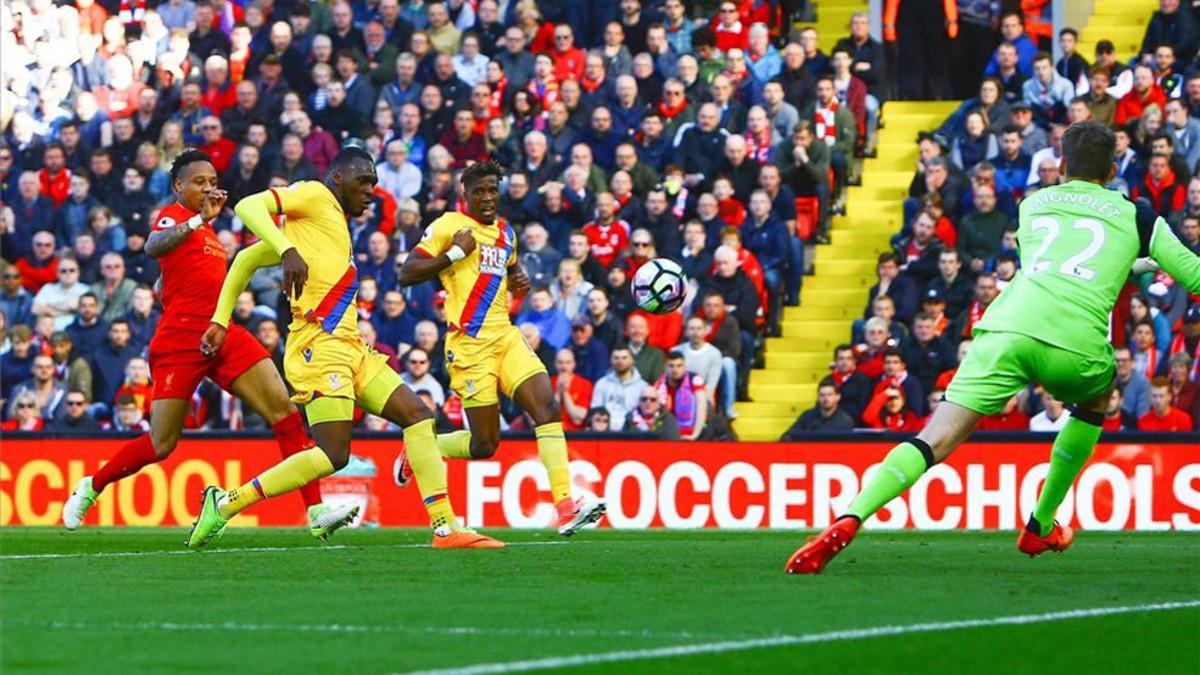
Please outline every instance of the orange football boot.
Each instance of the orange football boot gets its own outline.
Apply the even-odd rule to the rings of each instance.
[[[1055,521],[1052,529],[1049,534],[1044,537],[1040,536],[1040,525],[1031,517],[1028,525],[1021,532],[1017,541],[1017,549],[1033,558],[1047,551],[1063,552],[1073,543],[1074,533],[1072,529]]]
[[[505,543],[474,531],[466,528],[452,530],[448,527],[444,526],[435,529],[431,548],[438,549],[501,549],[506,547]]]
[[[808,542],[790,557],[785,567],[785,572],[789,574],[819,574],[830,561],[851,543],[860,526],[860,520],[853,516],[842,516],[819,535],[810,538]]]

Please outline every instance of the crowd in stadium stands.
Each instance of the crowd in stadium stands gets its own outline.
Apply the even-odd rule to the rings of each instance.
[[[1100,42],[1094,67],[1073,51],[1075,32],[1059,35],[1066,56],[1047,61],[1049,1],[1024,0],[1028,14],[999,16],[996,3],[929,2],[886,0],[883,44],[870,36],[868,17],[857,13],[831,54],[821,51],[816,29],[794,29],[792,20],[818,3],[759,0],[331,0],[74,0],[13,0],[0,7],[2,264],[0,374],[4,430],[146,429],[153,389],[145,353],[159,317],[156,262],[143,249],[158,210],[173,199],[168,172],[186,146],[209,153],[231,198],[214,225],[229,259],[253,239],[232,212],[237,199],[267,188],[323,178],[339,146],[358,143],[379,160],[374,205],[349,224],[358,270],[360,331],[436,412],[439,429],[463,427],[462,401],[449,389],[442,347],[445,294],[434,282],[400,288],[396,272],[431,221],[457,205],[458,171],[489,158],[506,168],[500,213],[520,235],[519,256],[535,287],[512,305],[514,321],[551,373],[567,430],[642,431],[667,439],[726,439],[766,336],[779,335],[782,307],[799,303],[808,246],[828,243],[830,214],[841,212],[864,156],[872,155],[882,102],[893,96],[977,96],[920,141],[921,157],[894,250],[881,256],[867,309],[797,429],[918,428],[969,344],[971,326],[1017,271],[1015,217],[1019,198],[1056,180],[1062,124],[1092,116],[1119,128],[1119,188],[1156,204],[1194,249],[1200,250],[1200,179],[1190,182],[1200,151],[1200,78],[1188,70],[1196,50],[1195,21],[1172,0],[1153,18],[1136,68],[1115,62],[1111,43]],[[1189,428],[1196,412],[1200,311],[1166,275],[1153,274],[1132,284],[1112,323],[1122,393],[1114,399],[1113,428]],[[253,332],[280,366],[290,313],[278,269],[264,269],[240,297],[233,319]],[[634,271],[657,255],[678,260],[692,280],[684,308],[666,316],[637,311],[627,290]],[[266,422],[208,381],[193,396],[187,428],[262,429]],[[1063,423],[1063,407],[1032,389],[989,428],[1053,428]],[[528,419],[504,400],[505,428],[528,429]],[[384,430],[387,422],[366,416],[362,428]],[[891,79],[886,53],[902,45]]]
[[[1147,199],[1196,255],[1200,255],[1200,85],[1197,23],[1190,7],[1180,8],[1178,0],[1164,0],[1147,28],[1139,55],[1126,64],[1116,62],[1111,41],[1099,40],[1092,64],[1076,51],[1078,32],[1066,27],[1057,35],[1062,55],[1056,62],[1050,54],[1047,33],[1032,34],[1030,16],[988,9],[989,3],[956,3],[973,13],[945,16],[955,3],[888,2],[905,58],[922,58],[922,50],[904,48],[904,39],[922,35],[938,44],[923,63],[930,81],[901,65],[900,92],[927,96],[950,91],[956,86],[941,55],[949,51],[969,60],[971,47],[943,29],[961,22],[995,49],[975,56],[970,96],[936,130],[919,135],[919,164],[904,204],[904,226],[878,260],[877,277],[861,320],[854,322],[852,340],[834,350],[833,373],[819,385],[817,405],[799,418],[784,438],[816,430],[843,431],[862,427],[900,431],[917,431],[936,407],[959,363],[970,348],[972,327],[1019,270],[1016,238],[1018,205],[1023,198],[1060,180],[1061,134],[1072,121],[1095,120],[1113,127],[1117,140],[1117,176],[1109,187],[1135,199]],[[1200,301],[1163,271],[1131,275],[1110,321],[1118,381],[1104,426],[1105,430],[1200,431]],[[1036,384],[1012,399],[1002,414],[984,418],[981,430],[1060,430],[1070,412]],[[1000,35],[983,29],[994,19]]]

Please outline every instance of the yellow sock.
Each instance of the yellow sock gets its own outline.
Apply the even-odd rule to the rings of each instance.
[[[552,496],[555,503],[571,497],[568,451],[561,422],[552,422],[536,427],[535,432],[540,459],[548,471],[551,487]]]
[[[435,528],[446,525],[454,528],[456,519],[447,491],[447,481],[445,463],[438,451],[439,445],[432,418],[404,428],[404,439],[407,455],[432,526]]]
[[[224,495],[218,504],[218,512],[222,518],[228,519],[252,505],[264,499],[288,493],[312,481],[330,475],[334,472],[334,468],[325,452],[318,447],[314,447],[290,456],[268,469],[241,487],[232,489]]]
[[[437,447],[442,457],[449,459],[473,459],[470,451],[471,439],[471,433],[466,430],[460,430],[447,434],[442,434],[437,436]]]

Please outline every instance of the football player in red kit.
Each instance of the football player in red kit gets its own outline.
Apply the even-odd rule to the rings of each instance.
[[[63,522],[68,531],[76,529],[106,486],[168,456],[178,444],[191,397],[198,385],[207,376],[266,418],[285,457],[315,446],[279,374],[265,349],[243,328],[231,324],[223,348],[208,357],[200,351],[201,336],[208,327],[227,272],[226,253],[209,223],[219,215],[228,195],[218,188],[218,177],[210,158],[201,151],[187,150],[176,159],[171,170],[171,181],[179,201],[162,209],[144,248],[148,255],[157,259],[162,270],[162,318],[148,349],[154,388],[150,431],[124,445],[95,475],[82,478],[64,507]],[[334,507],[323,504],[318,484],[313,482],[301,488],[312,536],[324,539],[353,520],[358,510],[356,506]]]

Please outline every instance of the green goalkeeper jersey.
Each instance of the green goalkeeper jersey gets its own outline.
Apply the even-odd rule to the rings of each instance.
[[[1200,293],[1200,259],[1181,243],[1164,220],[1143,199],[1135,203],[1119,193],[1089,182],[1079,180],[1037,191],[1021,201],[1018,234],[1022,270],[1000,294],[974,328],[979,331],[1021,333],[1057,347],[1082,354],[1094,354],[1108,342],[1110,315],[1135,259],[1150,256],[1179,283],[1193,293]]]

